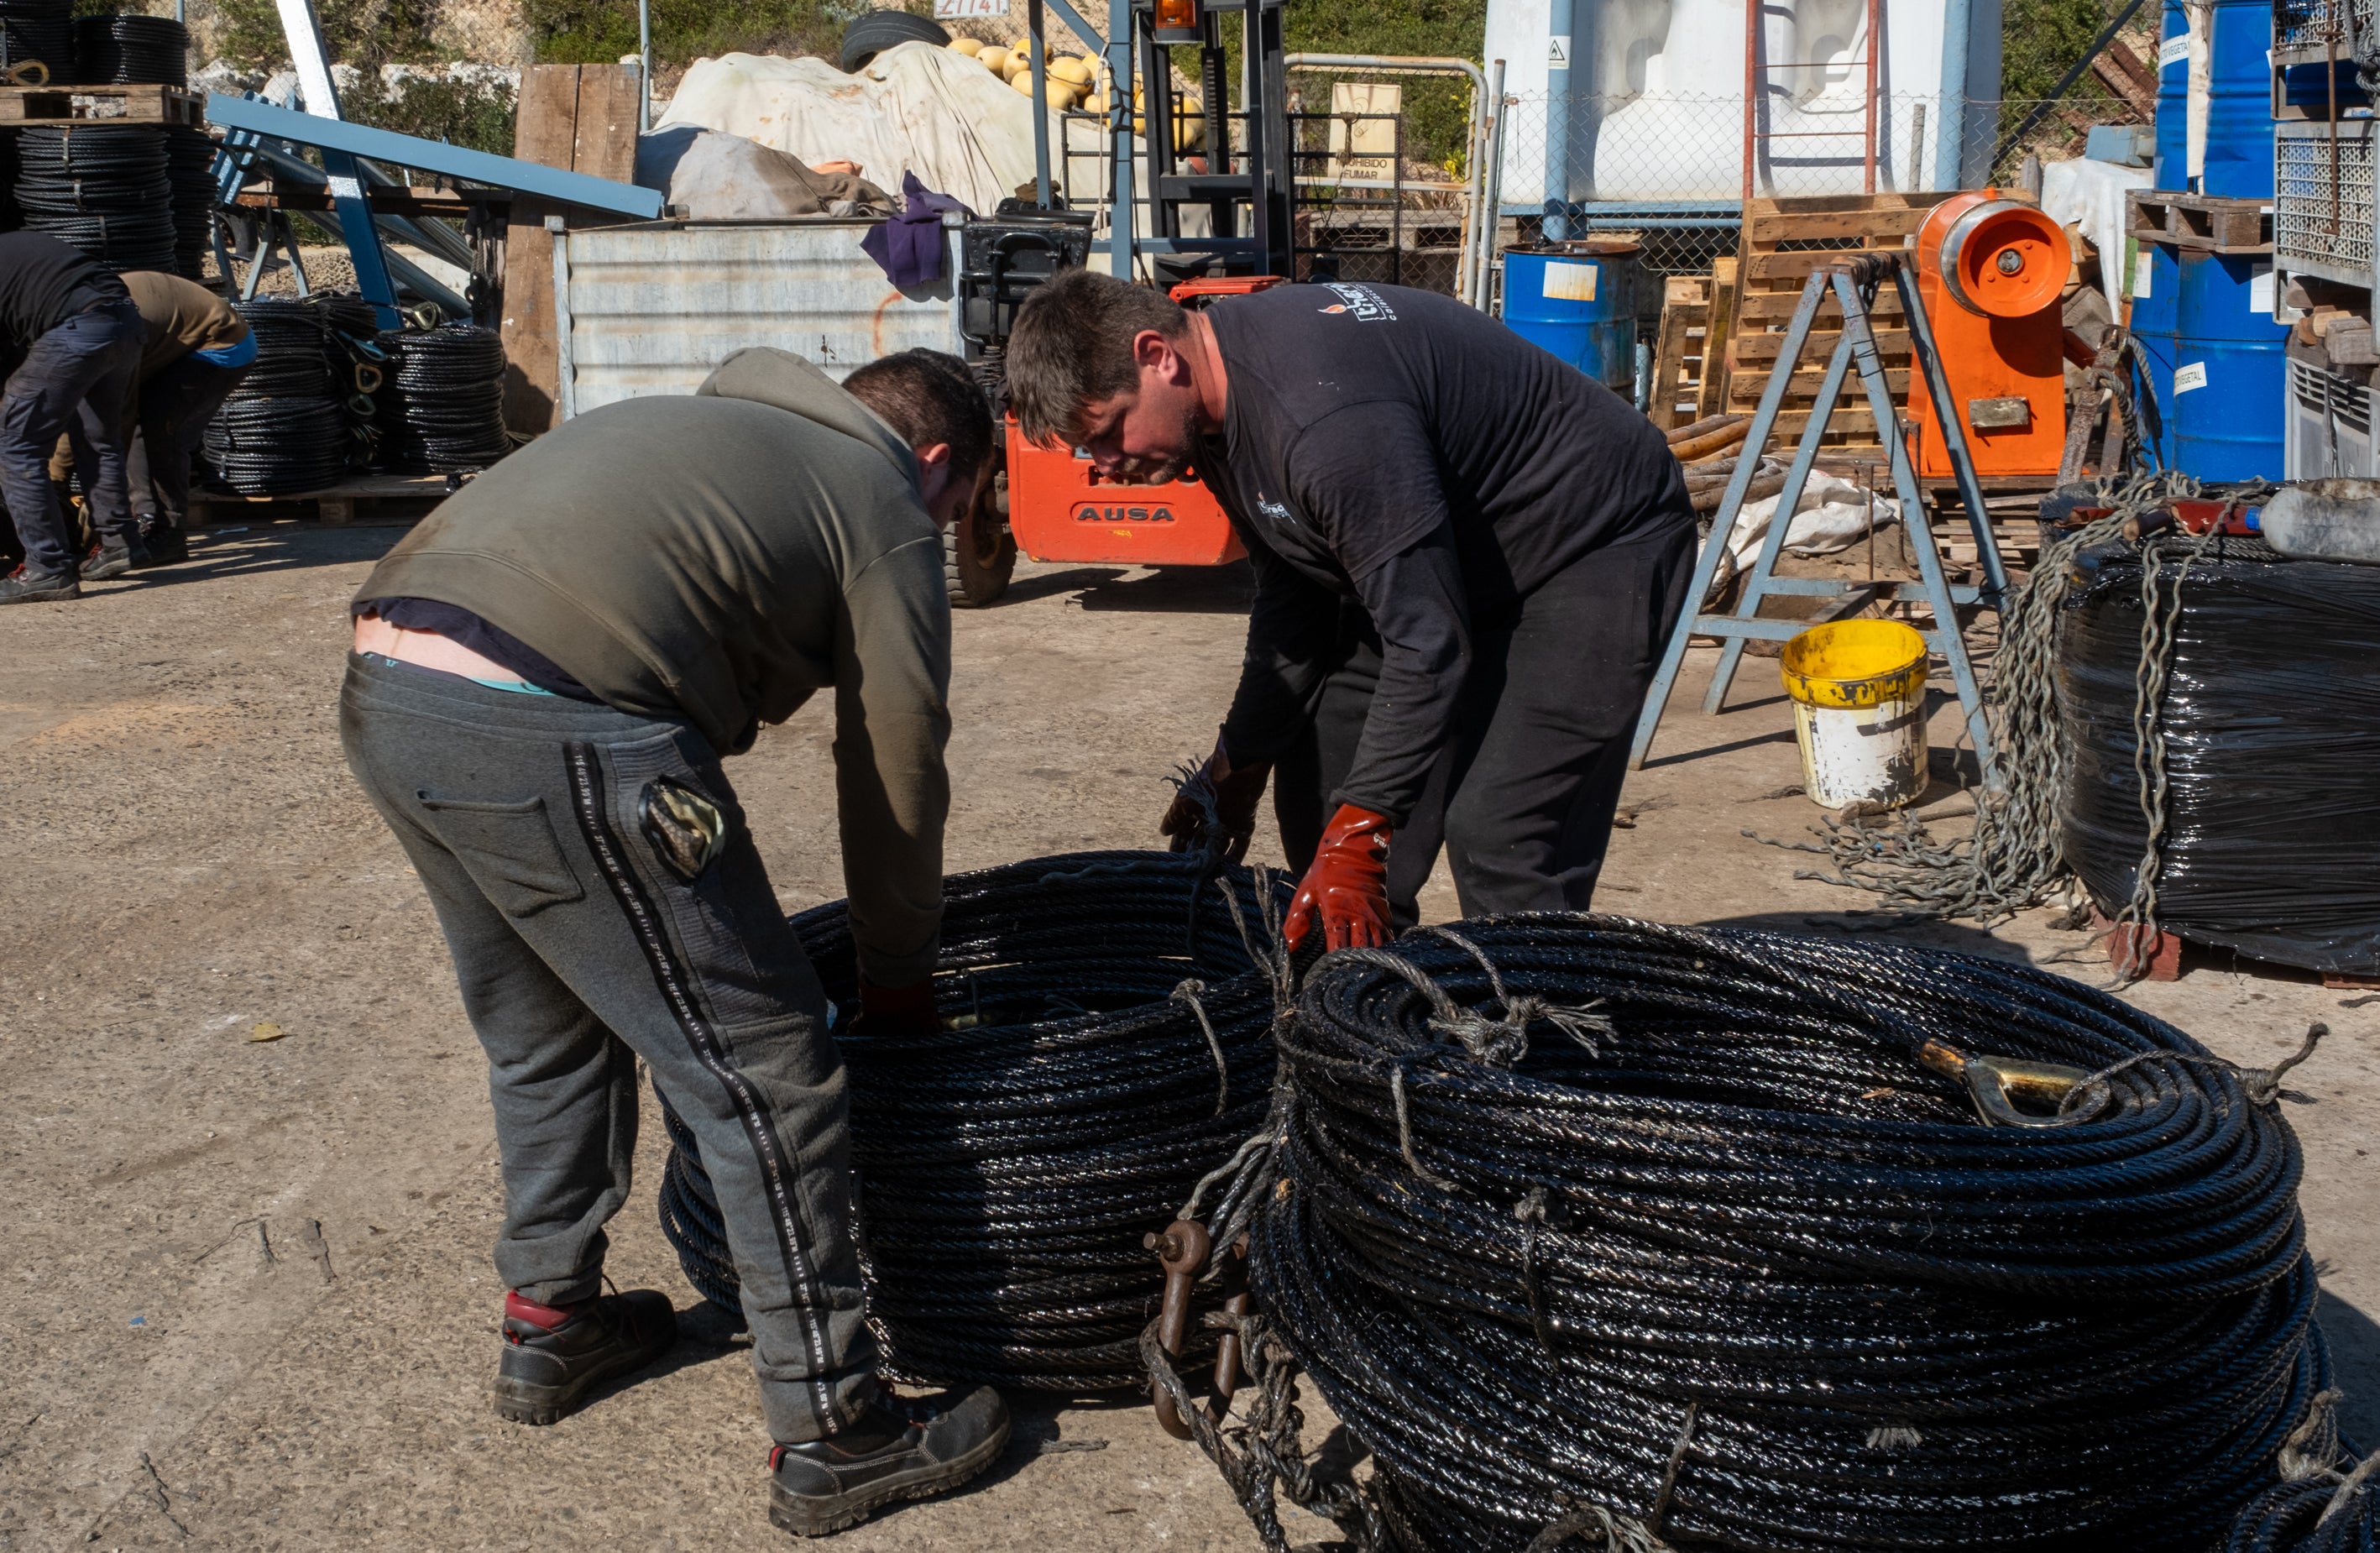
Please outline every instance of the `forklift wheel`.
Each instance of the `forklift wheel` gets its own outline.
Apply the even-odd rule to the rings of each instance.
[[[990,606],[1004,594],[1011,578],[1016,556],[1016,545],[992,486],[1005,481],[987,482],[987,487],[943,535],[946,586],[953,608],[978,608]]]

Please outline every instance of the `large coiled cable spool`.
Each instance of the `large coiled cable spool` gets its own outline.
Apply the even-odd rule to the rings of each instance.
[[[73,23],[77,80],[91,84],[164,84],[187,87],[189,36],[184,24],[172,18],[135,13],[117,13],[80,17]]]
[[[100,125],[89,127],[30,126],[15,131],[18,168],[14,193],[27,228],[55,236],[112,270],[173,271],[176,253],[164,131],[156,126]]]
[[[41,68],[7,83],[36,85],[71,82],[76,75],[73,44],[73,0],[0,0],[0,60],[11,73],[32,65]]]
[[[186,279],[201,280],[212,243],[212,223],[219,194],[213,168],[217,152],[215,141],[203,130],[184,127],[169,127],[165,131],[166,172],[169,188],[175,255],[175,273]]]
[[[335,483],[353,462],[356,445],[336,385],[323,312],[311,302],[291,298],[260,297],[236,305],[256,338],[258,352],[254,365],[210,424],[204,444],[207,459],[220,479],[243,495],[277,495],[319,490]]]
[[[948,879],[936,995],[945,1028],[923,1040],[896,1040],[843,1023],[836,1037],[847,1069],[869,1322],[896,1378],[1082,1391],[1138,1387],[1144,1380],[1135,1341],[1159,1304],[1162,1279],[1143,1245],[1261,1122],[1273,1084],[1272,990],[1246,948],[1264,935],[1253,878],[1243,869],[1208,880],[1194,861],[1160,854],[1073,854]],[[689,1132],[664,1102],[674,1149],[660,1195],[662,1224],[698,1291],[733,1308],[736,1284],[717,1208]],[[856,1012],[857,984],[846,910],[839,902],[792,919],[829,993],[847,1016]]]
[[[1553,915],[1489,919],[1323,960],[1280,1034],[1287,1119],[1248,1254],[1259,1309],[1351,1430],[1374,1449],[1386,1541],[1439,1553],[1513,1553],[1588,1506],[1683,1546],[1749,1549],[2114,1548],[2204,1553],[2275,1474],[2276,1457],[2329,1380],[2295,1194],[2301,1158],[2274,1101],[2278,1075],[2233,1071],[2175,1029],[2096,990],[2021,966],[1912,948]]]
[[[390,358],[386,389],[378,401],[383,460],[390,467],[443,473],[477,471],[501,459],[510,450],[503,421],[503,381],[505,360],[498,332],[465,322],[453,322],[429,331],[382,334],[380,344]]]

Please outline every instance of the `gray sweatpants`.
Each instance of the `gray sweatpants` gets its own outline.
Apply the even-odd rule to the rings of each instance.
[[[504,1284],[540,1303],[565,1304],[598,1292],[609,1221],[628,1192],[639,1104],[637,1056],[697,1134],[735,1257],[768,1423],[775,1440],[794,1444],[839,1431],[875,1396],[875,1358],[854,1239],[844,1070],[826,1028],[824,994],[770,886],[738,805],[708,743],[686,723],[643,719],[576,700],[487,688],[463,677],[351,654],[342,694],[341,732],[350,768],[407,852],[435,908],[453,956],[466,1010],[487,1053],[507,1207],[494,1261]],[[699,790],[728,818],[730,843],[689,884],[639,829],[644,789],[663,776]]]

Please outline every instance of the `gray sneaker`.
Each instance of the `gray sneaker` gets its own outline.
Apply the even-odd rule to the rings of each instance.
[[[23,564],[0,579],[0,605],[78,600],[80,596],[79,575],[71,570],[52,574],[35,574]]]
[[[824,1536],[856,1525],[887,1503],[932,1496],[965,1484],[1000,1458],[1010,1435],[1009,1413],[998,1391],[986,1386],[929,1400],[883,1396],[851,1429],[823,1441],[776,1446],[771,1452],[771,1523],[799,1536]]]

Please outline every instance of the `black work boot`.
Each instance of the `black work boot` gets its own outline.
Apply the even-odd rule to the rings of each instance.
[[[856,1524],[886,1503],[928,1497],[965,1484],[998,1459],[1011,1433],[1008,1410],[996,1390],[985,1385],[930,1401],[883,1396],[848,1430],[824,1440],[773,1448],[771,1520],[776,1526],[802,1536],[825,1536]]]
[[[14,571],[0,578],[0,604],[71,601],[80,598],[78,574],[71,570],[50,574],[38,574],[30,570],[29,565],[20,564]]]
[[[638,1369],[669,1350],[676,1337],[674,1312],[668,1297],[655,1291],[636,1291],[588,1300],[567,1307],[547,1307],[508,1292],[503,1332],[505,1344],[492,1389],[496,1413],[508,1419],[529,1425],[552,1425],[573,1411],[588,1391],[610,1377]]]
[[[190,553],[188,537],[181,529],[161,522],[144,528],[143,539],[147,552],[146,559],[134,561],[135,567],[179,564],[189,561]]]
[[[112,537],[103,537],[93,545],[81,563],[80,576],[85,581],[104,580],[124,575],[135,567],[148,564],[149,554],[145,547],[137,540],[128,541]]]

